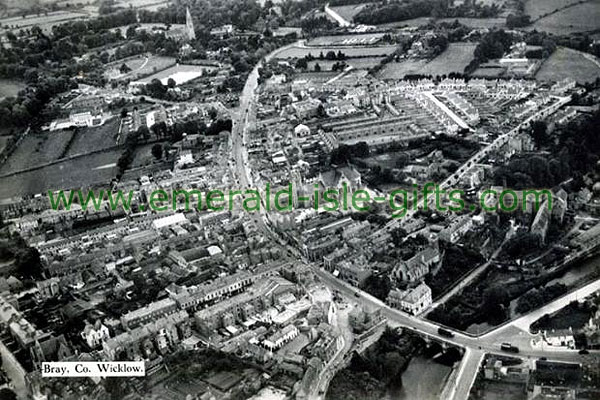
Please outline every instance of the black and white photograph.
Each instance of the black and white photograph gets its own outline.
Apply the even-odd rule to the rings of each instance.
[[[77,0],[0,0],[0,400],[600,400],[600,0]]]

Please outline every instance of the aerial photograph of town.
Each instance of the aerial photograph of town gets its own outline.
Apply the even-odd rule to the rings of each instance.
[[[600,0],[77,0],[0,0],[0,400],[576,400],[600,400]]]

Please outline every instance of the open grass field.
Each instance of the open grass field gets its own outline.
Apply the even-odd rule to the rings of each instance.
[[[330,8],[333,10],[343,18],[348,21],[353,21],[354,16],[358,14],[363,8],[371,3],[361,3],[363,4],[358,4],[342,6],[334,6]]]
[[[426,60],[417,60],[411,59],[409,60],[402,60],[398,62],[391,62],[384,66],[379,73],[379,77],[385,80],[402,79],[407,75],[420,74],[425,66],[427,62]]]
[[[379,25],[380,28],[418,27],[426,25],[434,21],[438,23],[444,22],[451,23],[457,20],[465,26],[473,28],[484,28],[505,27],[505,18],[441,18],[436,20],[428,17],[422,17],[418,18]]]
[[[504,27],[506,22],[505,18],[470,18],[464,17],[466,18],[442,18],[437,20],[438,23],[444,22],[451,23],[457,20],[462,24],[468,27],[473,28],[489,28]]]
[[[27,86],[21,82],[5,79],[0,79],[0,99],[7,97],[12,97],[17,96],[18,92]]]
[[[215,67],[192,65],[176,65],[146,77],[140,80],[141,82],[148,83],[154,79],[159,79],[163,84],[167,84],[169,78],[174,79],[177,85],[182,84],[199,77],[203,75],[205,71],[210,71],[216,69]]]
[[[63,131],[32,133],[26,136],[4,164],[0,165],[0,174],[5,174],[33,167],[37,165],[53,161],[59,158],[64,150],[74,131],[64,130]]]
[[[556,10],[562,9],[564,7],[579,3],[582,0],[527,0],[525,3],[525,13],[530,16],[532,20],[538,19],[540,17]]]
[[[101,126],[95,127],[87,127],[79,129],[74,138],[66,154],[67,157],[70,156],[99,150],[114,146],[115,144],[120,122],[118,117],[114,117]]]
[[[393,53],[397,47],[392,45],[387,46],[365,47],[349,48],[332,46],[328,47],[311,48],[295,47],[290,48],[278,53],[277,58],[283,59],[296,58],[300,58],[309,54],[309,53],[316,57],[322,52],[325,54],[330,51],[336,52],[341,51],[348,57],[365,57],[384,56]]]
[[[531,25],[528,29],[535,29],[559,35],[577,32],[584,32],[598,30],[600,26],[599,22],[600,18],[600,0],[591,0],[585,3],[578,4],[543,18]],[[536,0],[540,2],[544,2],[547,0]]]
[[[7,27],[13,31],[17,31],[23,28],[29,28],[35,25],[39,26],[44,32],[50,32],[53,26],[61,24],[69,21],[86,19],[90,16],[84,12],[57,11],[55,12],[51,12],[47,14],[34,15],[30,15],[23,18],[23,16],[0,19],[0,26]]]
[[[345,46],[358,45],[372,45],[379,41],[385,35],[382,33],[370,33],[368,34],[346,35],[323,36],[314,38],[310,40],[307,44],[310,46],[332,46],[341,45]]]
[[[16,196],[30,195],[40,193],[44,193],[48,190],[67,189],[86,187],[93,185],[108,184],[116,174],[115,164],[123,151],[113,150],[55,164],[40,169],[6,177],[0,179],[0,186],[2,190],[0,197],[5,198]]]
[[[480,67],[471,74],[471,76],[475,77],[484,78],[498,78],[502,76],[506,71],[506,69],[501,67],[489,66],[482,66],[484,67]]]
[[[107,74],[110,74],[114,79],[123,80],[127,79],[136,80],[156,73],[175,65],[176,61],[174,57],[165,57],[149,55],[150,56],[142,56],[135,58],[129,59],[125,62],[119,61],[110,64],[107,68]],[[132,70],[125,74],[119,74],[117,69],[124,63]]]
[[[536,75],[536,80],[547,81],[559,81],[568,78],[572,78],[581,83],[589,82],[593,81],[600,76],[600,61],[592,56],[567,48],[560,48],[555,51],[551,57],[544,62]]]
[[[379,76],[383,79],[402,79],[404,76],[413,74],[438,75],[448,74],[452,72],[463,72],[465,68],[473,58],[473,53],[476,45],[472,43],[451,43],[446,51],[437,57],[430,61],[424,60],[406,60],[398,62],[389,62],[381,71]]]
[[[167,0],[117,0],[116,3],[118,5],[126,8],[130,7],[138,8],[151,9],[154,7],[158,8],[167,6],[168,2]]]
[[[472,60],[476,44],[472,43],[450,43],[449,48],[426,65],[423,74],[439,75],[448,74],[452,72],[463,72],[465,68]]]

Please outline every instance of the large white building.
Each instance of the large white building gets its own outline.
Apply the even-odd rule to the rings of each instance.
[[[421,283],[416,288],[405,290],[395,289],[390,292],[387,299],[388,304],[393,307],[414,315],[418,315],[432,303],[432,293],[430,288],[425,283]]]

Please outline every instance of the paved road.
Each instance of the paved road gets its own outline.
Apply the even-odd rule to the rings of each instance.
[[[349,306],[342,309],[338,308],[336,315],[336,321],[335,325],[340,331],[342,340],[342,344],[340,348],[334,356],[324,367],[319,376],[318,383],[314,385],[310,394],[309,393],[309,398],[313,399],[324,399],[330,382],[333,378],[338,370],[344,366],[345,357],[347,356],[353,346],[354,337],[349,324],[349,314],[353,307]]]
[[[447,383],[450,387],[447,386],[444,391],[444,398],[441,400],[454,400],[452,399],[461,400],[468,399],[471,388],[475,380],[481,363],[485,354],[483,350],[467,348],[464,354],[455,379]]]
[[[465,348],[468,352],[468,356],[461,361],[461,371],[453,383],[457,389],[451,391],[452,399],[459,400],[467,398],[463,396],[470,388],[477,372],[474,357],[479,354],[487,353],[504,354],[500,349],[500,344],[506,342],[512,343],[520,349],[518,356],[525,358],[534,358],[545,357],[550,360],[568,362],[582,362],[586,356],[582,356],[575,350],[562,350],[548,351],[547,345],[544,349],[535,343],[540,341],[540,335],[530,335],[527,324],[543,314],[557,310],[576,298],[581,298],[600,289],[600,280],[591,283],[573,293],[560,298],[540,309],[480,336],[467,335],[453,330],[454,337],[450,338],[439,335],[438,330],[440,325],[408,314],[390,307],[378,299],[336,278],[324,270],[315,267],[314,271],[325,284],[339,291],[346,296],[354,296],[357,302],[371,309],[380,308],[383,315],[392,326],[401,326],[411,328],[420,333],[441,341]],[[599,356],[595,353],[591,357]],[[521,328],[526,325],[526,329]]]

